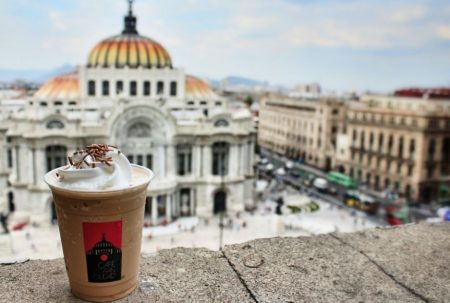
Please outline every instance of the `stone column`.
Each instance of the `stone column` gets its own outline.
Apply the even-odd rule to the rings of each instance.
[[[171,144],[167,146],[166,151],[166,160],[165,160],[167,164],[167,172],[166,172],[168,176],[175,176],[176,174],[175,168],[176,154],[176,150],[174,145]]]
[[[197,177],[201,176],[201,162],[200,164],[201,158],[201,149],[199,145],[194,145],[192,151],[192,171],[194,176]]]
[[[249,151],[249,164],[248,162],[249,168],[249,173],[251,174],[253,173],[254,157],[254,146],[255,148],[254,142],[252,139],[249,146],[250,151],[249,149],[248,153]],[[325,140],[323,140],[323,144],[326,145]]]
[[[192,217],[195,213],[195,205],[194,201],[195,197],[194,196],[194,192],[193,188],[190,188],[190,214]]]
[[[45,148],[41,147],[36,149],[36,168],[35,166],[36,171],[35,173],[38,178],[37,179],[40,180],[36,182],[39,184],[44,184],[43,178],[41,178],[39,179],[39,176],[44,176],[44,175],[47,171],[46,161]]]
[[[212,149],[210,145],[206,145],[204,146],[203,147],[203,158],[202,160],[203,176],[210,176],[212,173]]]
[[[155,225],[157,224],[157,220],[158,216],[157,211],[158,211],[157,204],[157,197],[155,196],[151,196],[150,198],[151,204],[151,208],[152,224]]]
[[[168,222],[171,222],[172,220],[172,213],[171,209],[172,203],[172,196],[171,194],[167,194],[165,197],[166,201],[166,218]]]
[[[37,183],[37,175],[36,154],[36,150],[37,149],[33,148],[31,150],[31,160],[32,166],[30,172],[31,170],[32,177],[31,179],[33,184],[36,185]]]
[[[178,216],[177,211],[176,199],[176,195],[175,193],[171,193],[170,196],[172,198],[170,198],[172,206],[171,209],[172,213],[172,217],[174,216]]]
[[[156,167],[160,168],[158,170],[158,172],[159,176],[164,177],[166,176],[165,153],[165,146],[163,145],[159,145],[161,146],[157,146],[156,150],[158,155],[157,159],[156,157],[158,163]]]
[[[231,176],[236,176],[238,173],[239,160],[238,157],[238,146],[234,144],[230,146],[228,169],[228,175]]]

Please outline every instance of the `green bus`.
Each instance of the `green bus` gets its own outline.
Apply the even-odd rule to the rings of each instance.
[[[339,184],[339,185],[343,186],[348,189],[357,189],[358,187],[358,183],[350,177],[342,173],[336,172],[337,171],[333,171],[327,174],[327,180],[331,183]]]

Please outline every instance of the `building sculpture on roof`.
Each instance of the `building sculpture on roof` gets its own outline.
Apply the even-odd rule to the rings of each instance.
[[[66,155],[78,148],[94,142],[116,144],[126,154],[131,162],[151,168],[156,176],[148,191],[146,214],[156,224],[182,216],[200,215],[209,216],[224,210],[239,211],[253,204],[253,195],[254,129],[251,116],[247,109],[229,109],[225,100],[220,97],[202,80],[185,74],[184,70],[174,67],[170,55],[161,44],[138,33],[135,19],[130,2],[130,7],[122,34],[101,41],[91,51],[86,65],[77,67],[75,71],[53,78],[41,87],[23,110],[16,112],[0,125],[0,145],[2,157],[0,164],[0,192],[2,200],[9,200],[9,205],[19,211],[30,214],[32,220],[49,222],[54,214],[51,194],[43,180],[44,173],[52,169],[66,164]]]

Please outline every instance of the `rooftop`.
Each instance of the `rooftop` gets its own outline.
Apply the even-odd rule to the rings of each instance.
[[[225,247],[223,253],[199,248],[195,249],[181,248],[160,251],[156,256],[142,256],[140,285],[130,296],[117,302],[403,302],[450,302],[450,253],[450,223],[424,224],[375,229],[353,234],[331,234],[314,237],[282,238],[261,239]],[[0,266],[0,290],[3,302],[81,302],[71,295],[62,259],[29,261],[21,264]]]

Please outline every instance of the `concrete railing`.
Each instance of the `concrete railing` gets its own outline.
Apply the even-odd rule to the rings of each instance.
[[[156,256],[143,256],[141,263],[141,281],[139,287],[128,297],[117,302],[384,302],[450,302],[450,223],[410,225],[396,228],[385,228],[350,234],[331,234],[312,237],[259,239],[241,244],[226,246],[223,252],[200,249],[180,248],[160,251]],[[20,264],[0,266],[0,302],[79,302],[71,295],[62,259],[30,261]]]

